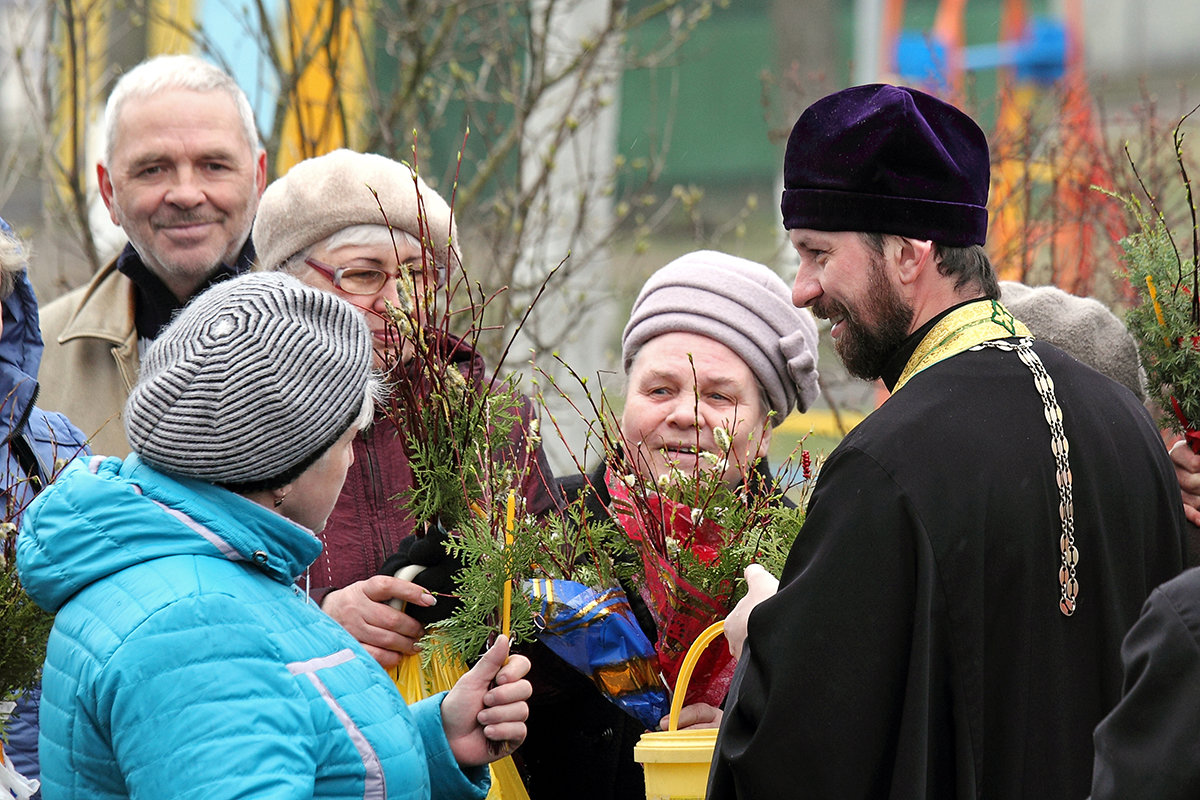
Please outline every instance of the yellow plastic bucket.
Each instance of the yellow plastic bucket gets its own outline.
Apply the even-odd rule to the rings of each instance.
[[[702,632],[689,649],[681,667],[671,706],[667,730],[643,734],[634,749],[634,759],[644,767],[647,800],[701,800],[705,798],[709,771],[717,737],[718,729],[677,730],[679,714],[692,672],[700,656],[711,641],[723,633],[724,621],[718,621]]]

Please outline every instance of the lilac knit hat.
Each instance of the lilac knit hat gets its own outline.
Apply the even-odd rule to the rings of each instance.
[[[771,410],[776,412],[771,424],[777,425],[796,407],[805,412],[819,397],[817,365],[818,331],[810,311],[794,307],[787,284],[765,265],[716,251],[697,251],[682,256],[656,271],[645,283],[634,305],[622,338],[624,371],[628,372],[639,349],[649,340],[668,332],[687,332],[706,336],[730,348],[746,363],[767,392]]]
[[[784,163],[784,188],[781,205],[784,228],[881,233],[930,240],[945,246],[983,245],[986,238],[990,161],[986,136],[966,113],[934,97],[910,88],[876,84],[848,88],[817,101],[802,114],[789,136]]]

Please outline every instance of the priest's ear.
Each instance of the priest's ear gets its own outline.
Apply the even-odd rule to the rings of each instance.
[[[915,239],[906,237],[894,236],[887,245],[896,249],[893,253],[897,276],[902,284],[911,286],[928,269],[937,269],[937,249],[935,244],[930,240]]]

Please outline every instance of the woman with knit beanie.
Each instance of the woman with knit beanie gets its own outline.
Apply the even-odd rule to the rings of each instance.
[[[414,350],[411,340],[397,341],[397,326],[389,317],[388,307],[406,308],[396,281],[410,278],[417,297],[449,280],[460,259],[457,231],[449,205],[405,164],[377,155],[342,150],[300,162],[268,187],[262,197],[252,233],[258,256],[256,269],[288,272],[307,284],[347,300],[364,316],[373,338],[376,365],[395,371],[409,369]],[[380,416],[353,441],[355,461],[321,538],[326,548],[309,571],[307,591],[322,608],[356,637],[383,666],[394,667],[403,655],[412,655],[426,623],[445,613],[447,603],[435,611],[433,594],[409,581],[379,573],[389,556],[410,545],[418,524],[397,499],[414,486],[409,454],[393,425],[382,424]],[[438,324],[424,325],[433,346],[479,388],[486,371],[482,359],[462,340],[437,332]],[[523,486],[526,512],[539,515],[552,507],[553,476],[540,448]],[[513,426],[511,450],[514,454],[526,452],[526,427],[536,417],[531,402],[522,397],[522,424]],[[422,315],[425,310],[418,301],[410,312]],[[447,573],[445,586],[432,587],[453,591]],[[408,614],[393,607],[407,602]]]
[[[595,518],[617,517],[612,498],[628,491],[622,477],[632,472],[639,476],[634,486],[654,486],[676,472],[720,471],[723,483],[765,497],[775,486],[765,459],[772,431],[795,407],[804,412],[818,399],[817,328],[811,314],[792,305],[788,286],[767,266],[720,252],[700,251],[686,254],[658,270],[644,283],[622,337],[625,395],[619,427],[623,446],[589,476],[566,477],[560,483],[568,503],[583,498],[587,513]],[[534,686],[528,738],[519,753],[530,796],[536,800],[561,796],[563,786],[570,786],[573,798],[604,800],[645,796],[642,768],[633,760],[633,748],[645,728],[599,693],[592,682],[537,644],[527,651],[534,663],[529,676]],[[699,703],[683,707],[681,726],[716,727],[721,711],[713,705]],[[635,616],[652,643],[657,639],[655,616],[642,600],[637,586],[625,586]],[[724,454],[715,464],[705,456]],[[711,694],[723,696],[727,683]],[[731,665],[719,678],[728,681]]]
[[[56,616],[44,669],[41,756],[47,798],[203,797],[346,798],[484,797],[489,780],[485,764],[512,751],[524,737],[527,662],[500,640],[450,692],[407,707],[388,675],[345,630],[319,610],[294,583],[322,549],[317,535],[331,512],[353,455],[352,441],[372,413],[377,383],[371,372],[372,340],[361,315],[349,304],[287,276],[254,274],[220,284],[195,299],[149,347],[123,416],[134,453],[124,460],[98,457],[76,461],[29,506],[18,542],[18,565],[23,583],[33,600]]]

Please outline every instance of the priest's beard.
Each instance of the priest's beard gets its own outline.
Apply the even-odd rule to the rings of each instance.
[[[823,318],[843,316],[845,320],[844,330],[834,343],[835,349],[850,375],[867,380],[874,380],[880,376],[887,362],[908,336],[914,315],[914,309],[906,304],[885,276],[882,257],[873,253],[869,266],[868,290],[866,299],[861,306],[853,310],[834,302],[813,304],[813,312]]]

